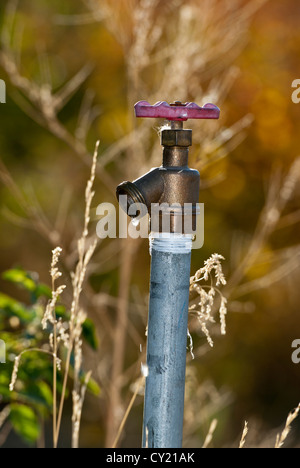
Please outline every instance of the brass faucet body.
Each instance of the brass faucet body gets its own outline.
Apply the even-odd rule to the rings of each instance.
[[[187,129],[183,129],[183,123],[179,121],[171,121],[171,127],[163,130],[161,134],[161,143],[163,147],[163,157],[162,166],[153,169],[141,177],[132,182],[123,182],[117,188],[117,196],[119,200],[120,195],[128,195],[127,210],[132,203],[140,203],[144,205],[151,218],[151,210],[154,204],[170,206],[164,210],[169,210],[170,218],[170,232],[188,234],[196,231],[197,204],[199,200],[200,180],[200,175],[198,171],[188,167],[189,148],[192,144],[192,130]],[[163,232],[162,216],[160,212],[159,232]],[[146,214],[146,210],[138,214],[142,216]],[[185,232],[188,225],[191,232]],[[188,223],[187,217],[191,218]]]

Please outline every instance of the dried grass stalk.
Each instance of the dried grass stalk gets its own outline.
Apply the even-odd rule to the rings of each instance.
[[[248,427],[248,423],[246,420],[245,423],[241,439],[239,446],[240,449],[243,449],[245,445],[247,435],[249,430]]]
[[[296,420],[299,415],[300,411],[300,402],[298,406],[298,407],[288,415],[288,417],[286,421],[285,427],[281,434],[278,434],[276,439],[275,448],[278,449],[282,448],[291,430],[291,424]]]

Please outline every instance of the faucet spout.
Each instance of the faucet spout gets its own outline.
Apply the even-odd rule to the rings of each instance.
[[[120,195],[127,195],[127,206],[120,206],[128,213],[130,206],[134,204],[139,204],[141,209],[138,218],[144,217],[147,213],[151,214],[151,204],[159,203],[164,191],[164,180],[160,171],[160,168],[155,168],[150,171],[141,177],[132,182],[124,181],[117,188],[117,197],[120,202]],[[128,215],[134,218],[138,215]]]

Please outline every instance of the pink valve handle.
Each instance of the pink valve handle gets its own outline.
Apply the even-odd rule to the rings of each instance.
[[[184,104],[177,102],[171,105],[163,101],[158,102],[152,106],[146,101],[140,101],[135,104],[135,109],[136,117],[153,118],[163,118],[172,121],[185,121],[189,119],[219,119],[220,115],[220,109],[213,104],[206,104],[202,107],[201,107],[194,103],[186,103]]]

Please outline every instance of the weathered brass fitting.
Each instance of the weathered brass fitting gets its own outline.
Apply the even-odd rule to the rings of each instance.
[[[154,169],[133,182],[124,182],[117,187],[117,196],[119,200],[121,195],[127,195],[127,206],[122,206],[132,218],[144,216],[148,211],[151,219],[151,229],[155,232],[167,232],[185,234],[195,233],[196,227],[197,210],[199,197],[200,177],[198,171],[188,167],[189,148],[192,144],[192,130],[183,128],[183,121],[190,119],[218,119],[220,115],[220,108],[210,103],[200,107],[194,103],[182,103],[178,101],[172,104],[161,101],[152,106],[146,101],[140,101],[135,106],[136,117],[151,118],[160,118],[167,119],[170,123],[170,127],[164,129],[161,134],[161,143],[163,147],[163,159],[162,166]],[[153,226],[153,213],[153,209],[160,206],[158,226]],[[129,212],[132,204],[139,204],[143,207],[137,214]],[[165,226],[163,222],[164,215],[168,215],[170,220],[169,227]]]
[[[151,218],[151,212],[155,206],[159,205],[162,209],[159,213],[159,226],[155,227],[161,232],[164,232],[163,215],[170,215],[170,232],[188,234],[196,231],[197,204],[199,199],[200,176],[198,171],[188,167],[188,163],[189,147],[192,143],[192,131],[183,129],[183,122],[171,122],[171,127],[162,131],[161,138],[163,148],[163,162],[161,167],[152,169],[151,171],[133,182],[123,182],[117,188],[117,196],[119,200],[120,195],[127,195],[127,214],[129,208],[133,203],[138,204],[142,204],[146,207]],[[137,214],[140,217],[146,214],[146,209]]]

